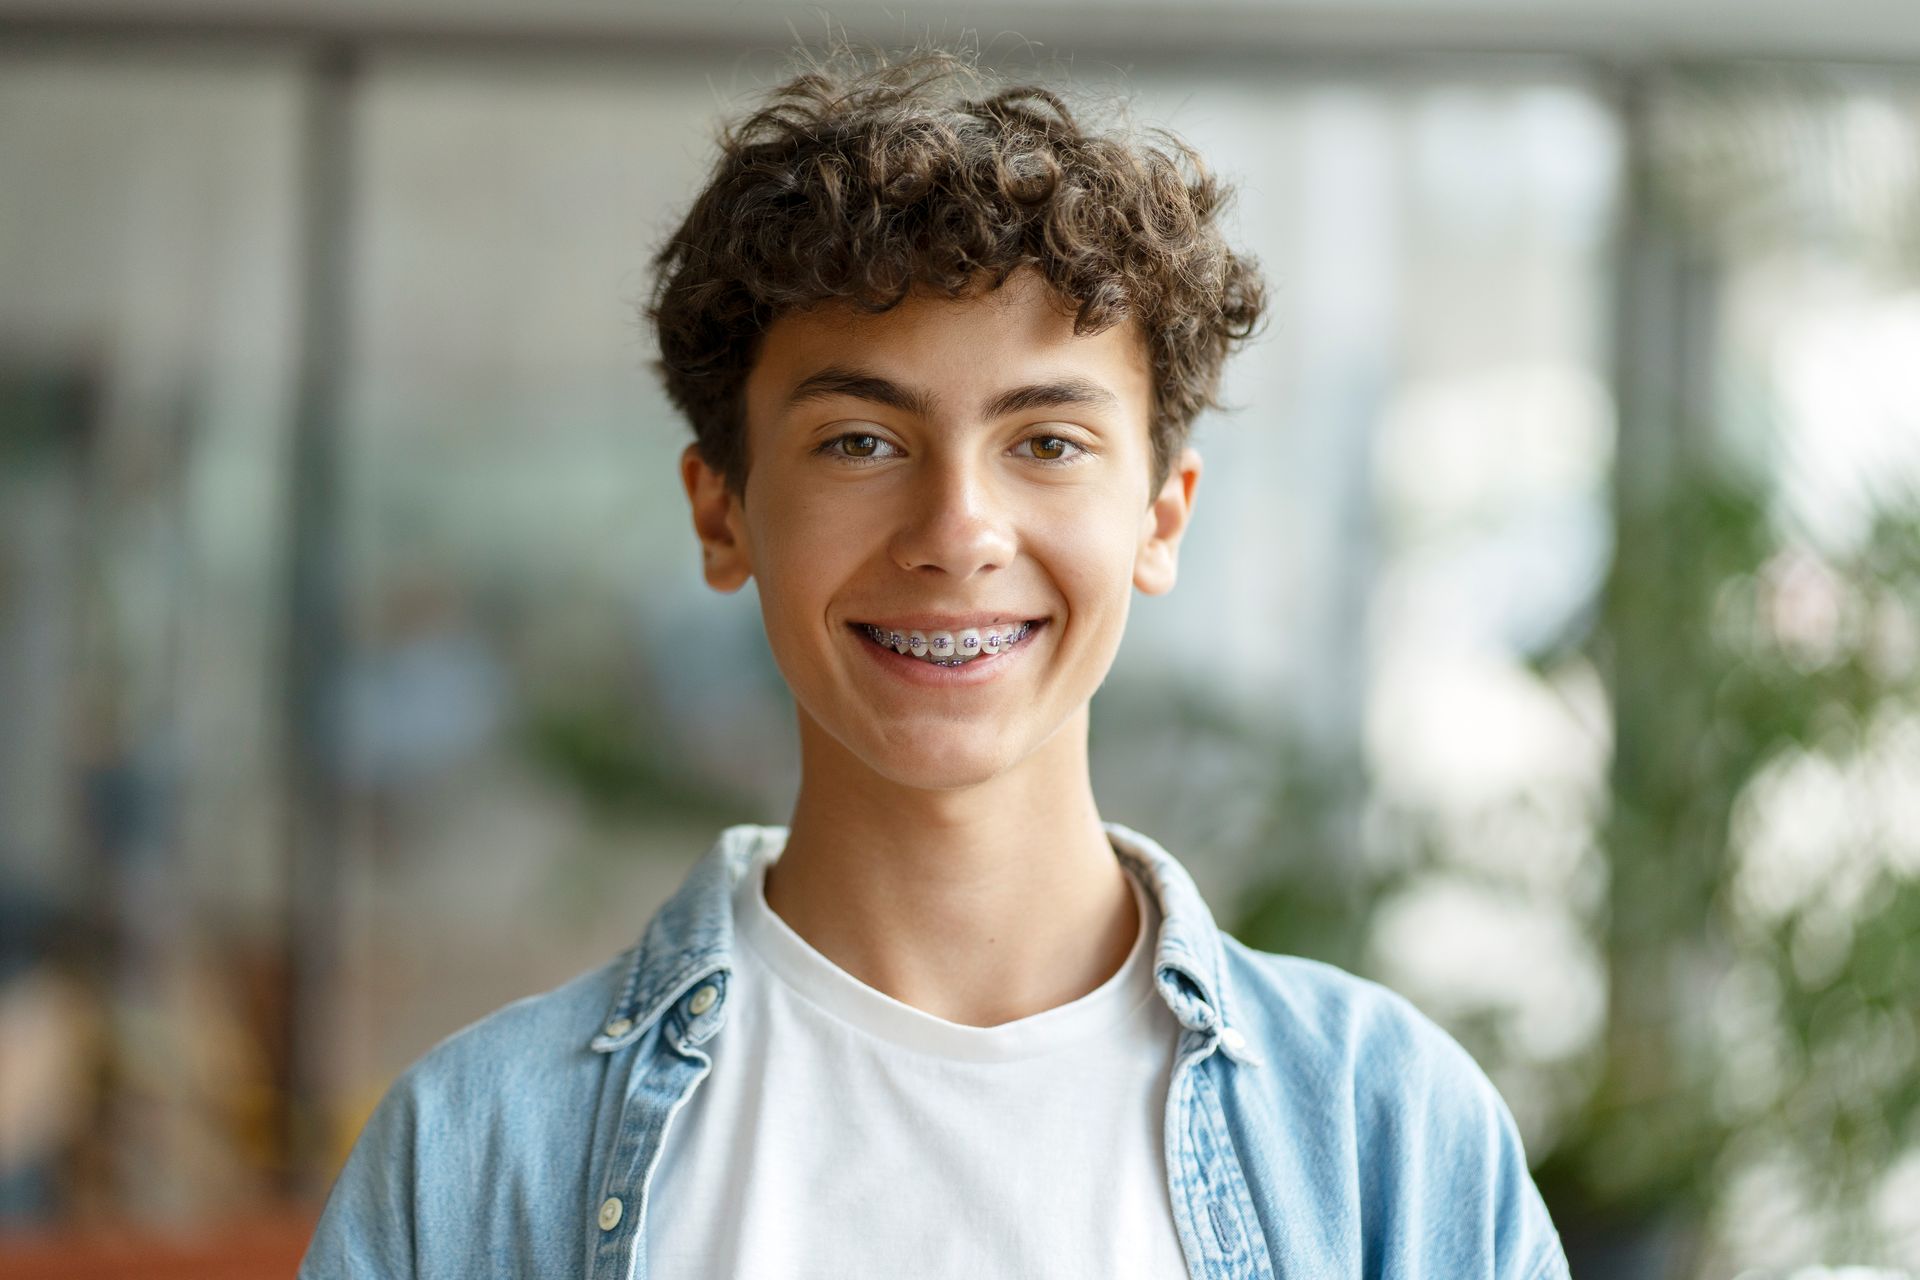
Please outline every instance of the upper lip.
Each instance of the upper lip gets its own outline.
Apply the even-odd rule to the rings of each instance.
[[[884,616],[860,619],[860,623],[889,630],[912,631],[977,629],[995,623],[1044,620],[1042,615],[1012,611],[957,614],[927,613],[923,614]]]

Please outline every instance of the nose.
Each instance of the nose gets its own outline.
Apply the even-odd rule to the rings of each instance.
[[[907,508],[890,547],[896,563],[908,570],[941,570],[958,579],[966,579],[981,571],[1007,566],[1014,554],[1015,540],[1006,496],[997,490],[988,464],[952,453],[930,457],[913,478],[906,495]]]

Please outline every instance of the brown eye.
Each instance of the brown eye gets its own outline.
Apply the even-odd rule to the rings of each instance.
[[[826,440],[812,449],[814,455],[849,463],[863,463],[884,461],[898,454],[898,448],[874,433],[845,433]]]
[[[1063,437],[1043,435],[1029,438],[1022,442],[1033,447],[1029,456],[1039,461],[1059,465],[1069,465],[1079,460],[1087,451],[1075,442]]]

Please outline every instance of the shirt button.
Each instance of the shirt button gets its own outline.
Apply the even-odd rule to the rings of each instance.
[[[691,1013],[696,1016],[703,1014],[711,1008],[717,998],[717,991],[713,985],[705,985],[698,989],[694,994],[689,1006]]]
[[[619,1224],[623,1213],[623,1202],[617,1197],[609,1197],[600,1206],[598,1214],[598,1223],[602,1230],[611,1231]]]
[[[624,1017],[619,1017],[612,1020],[605,1025],[604,1031],[608,1036],[616,1038],[624,1035],[631,1030],[634,1024],[631,1020]]]
[[[1233,1027],[1223,1027],[1220,1034],[1221,1043],[1231,1052],[1238,1053],[1246,1049],[1246,1040],[1243,1034]]]

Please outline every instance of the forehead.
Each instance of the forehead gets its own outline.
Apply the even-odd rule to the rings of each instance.
[[[1086,378],[1109,390],[1127,415],[1147,416],[1151,379],[1145,339],[1131,318],[1095,334],[1075,334],[1072,308],[1033,270],[1023,268],[996,290],[981,289],[957,299],[921,289],[892,309],[875,315],[840,301],[780,317],[766,330],[746,387],[750,418],[777,414],[787,392],[825,367],[852,365],[925,391],[932,403],[970,409],[1006,387],[1037,379]]]

